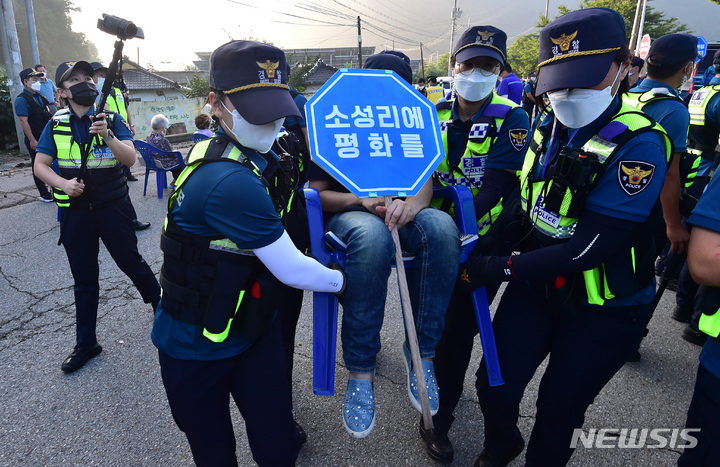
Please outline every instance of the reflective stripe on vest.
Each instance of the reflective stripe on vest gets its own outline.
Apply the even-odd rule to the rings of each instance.
[[[556,239],[568,239],[574,234],[578,219],[565,216],[572,201],[573,193],[567,189],[562,202],[560,214],[545,209],[543,192],[547,192],[552,184],[552,180],[534,181],[530,187],[529,178],[534,169],[539,153],[544,151],[544,142],[541,132],[537,128],[526,156],[521,174],[521,206],[524,211],[528,212],[528,200],[531,188],[533,196],[532,204],[533,208],[528,217],[535,228],[549,237]],[[625,138],[624,141],[629,141],[633,135],[648,131],[652,131],[662,135],[666,145],[667,161],[669,162],[673,150],[672,143],[660,125],[628,104],[623,103],[620,109],[602,129],[583,146],[583,151],[596,153],[600,162],[604,164],[620,150],[624,144],[619,145],[599,136],[608,126],[619,123],[632,133],[630,138]],[[603,265],[583,273],[588,302],[592,305],[603,305],[605,301],[616,297],[609,288]],[[634,273],[636,268],[634,247],[630,250]],[[621,132],[610,139],[625,133]]]
[[[701,316],[698,324],[699,330],[708,335],[717,338],[720,334],[720,310],[712,315],[701,314]]]
[[[720,124],[706,120],[707,107],[713,97],[717,95],[720,91],[720,83],[719,85],[707,86],[700,88],[694,92],[688,104],[688,109],[690,116],[690,124],[688,146],[688,152],[710,160],[714,160],[716,147],[720,142]]]
[[[508,112],[519,106],[512,101],[492,93],[490,102],[485,110],[492,108],[495,113],[503,116],[492,116],[482,120],[490,119],[490,121],[477,122],[472,125],[464,153],[461,157],[457,168],[462,172],[452,171],[448,163],[448,143],[447,136],[449,127],[452,123],[452,109],[446,109],[438,110],[438,116],[444,148],[446,156],[434,173],[435,177],[443,186],[452,185],[463,185],[469,187],[473,197],[477,194],[482,186],[487,158],[487,156],[497,139]],[[478,230],[481,236],[487,231],[502,210],[502,200],[478,221]],[[440,200],[434,200],[432,206],[440,207]]]

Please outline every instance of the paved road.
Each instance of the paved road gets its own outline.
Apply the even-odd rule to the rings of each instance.
[[[152,314],[126,276],[121,273],[105,250],[101,248],[101,299],[98,322],[98,337],[105,351],[76,374],[64,375],[59,366],[74,344],[74,314],[72,279],[63,249],[57,245],[59,231],[55,206],[39,202],[27,168],[10,171],[0,166],[0,404],[0,466],[73,466],[84,465],[121,466],[193,465],[187,441],[173,423],[162,386],[156,352],[150,341]],[[346,373],[338,364],[334,397],[313,396],[311,378],[311,294],[306,294],[296,347],[295,388],[295,416],[310,435],[297,464],[316,466],[343,465],[433,465],[417,433],[419,416],[408,401],[401,350],[402,318],[393,275],[377,370],[376,391],[378,419],[373,433],[365,440],[354,440],[345,433],[340,416]],[[642,361],[626,365],[601,393],[588,411],[584,428],[682,428],[692,392],[699,348],[678,338],[683,326],[669,318],[674,297],[667,291],[651,323],[649,335],[642,346]],[[450,436],[456,448],[456,465],[471,465],[483,443],[483,421],[474,393],[474,372],[467,373],[466,386]],[[133,170],[141,179],[131,184],[131,196],[140,220],[153,222],[151,229],[138,233],[139,249],[154,271],[160,269],[159,233],[166,207],[166,199],[158,200],[152,179],[146,197],[142,196],[144,169],[137,164]],[[675,464],[680,450],[668,447],[656,449],[578,449],[569,464],[577,466],[643,465],[666,466]],[[534,420],[538,378],[534,378],[521,407],[520,428],[527,441]],[[241,419],[233,408],[240,465],[253,465]],[[478,362],[482,350],[477,342],[473,362]],[[523,465],[518,459],[512,465]]]

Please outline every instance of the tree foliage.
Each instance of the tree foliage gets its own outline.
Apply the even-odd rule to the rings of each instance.
[[[514,74],[519,77],[526,77],[529,72],[536,70],[538,59],[539,42],[537,34],[529,34],[518,38],[507,50],[508,55],[508,59],[513,68]]]
[[[90,61],[101,61],[98,57],[98,51],[95,45],[86,38],[85,34],[72,31],[71,15],[80,10],[69,0],[43,0],[33,2],[33,6],[40,61],[45,64],[51,77],[54,77],[55,70],[58,64],[64,61],[79,59]],[[34,66],[28,31],[28,22],[24,0],[13,0],[13,4],[23,68]]]
[[[526,76],[529,71],[535,70],[538,62],[538,51],[539,47],[538,34],[534,33],[519,37],[508,49],[508,57],[517,76]],[[642,34],[649,34],[653,39],[667,34],[688,31],[688,26],[679,22],[677,18],[667,18],[664,13],[655,10],[648,4],[653,0],[648,0],[645,21]],[[627,39],[630,40],[638,0],[583,0],[580,5],[581,9],[600,7],[608,8],[618,11],[625,20]],[[557,7],[557,18],[573,10],[562,4]],[[539,19],[535,26],[541,29],[552,20],[540,15]],[[715,2],[720,4],[720,0],[710,0]]]
[[[5,72],[0,72],[0,149],[5,149],[5,137],[15,132],[15,127],[10,92],[7,81],[7,76]]]
[[[203,77],[196,73],[195,73],[189,81],[188,90],[185,92],[186,96],[191,98],[195,97],[199,97],[203,98],[208,96],[209,92],[209,80],[207,77]]]
[[[291,72],[288,81],[293,88],[299,92],[304,92],[305,90],[303,80],[305,76],[317,63],[321,56],[318,55],[311,57],[307,53],[302,57],[300,57],[295,54],[288,54],[285,59],[291,68]]]
[[[447,76],[448,72],[449,60],[450,55],[448,51],[447,53],[440,55],[437,61],[425,60],[425,78],[432,76]],[[417,79],[422,76],[422,68],[420,68],[417,73],[414,74],[413,78],[413,82],[417,82]]]

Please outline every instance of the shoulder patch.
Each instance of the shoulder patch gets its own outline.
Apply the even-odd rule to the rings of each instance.
[[[519,152],[526,146],[526,143],[528,134],[528,130],[523,128],[516,129],[510,129],[508,133],[509,139],[512,146],[514,148]]]
[[[618,180],[622,189],[629,195],[633,196],[643,191],[650,183],[655,173],[656,165],[641,161],[622,161],[618,166]]]

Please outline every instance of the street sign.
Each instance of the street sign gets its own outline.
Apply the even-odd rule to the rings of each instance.
[[[445,156],[435,107],[408,83],[392,71],[378,70],[341,69],[306,103],[306,112],[312,160],[358,197],[415,196]]]
[[[645,34],[642,38],[640,44],[638,52],[640,58],[644,60],[647,56],[650,48],[651,42],[651,38],[649,34]]]
[[[708,43],[704,38],[703,36],[697,36],[698,41],[697,48],[698,53],[699,57],[696,58],[696,63],[706,56],[708,48]]]

